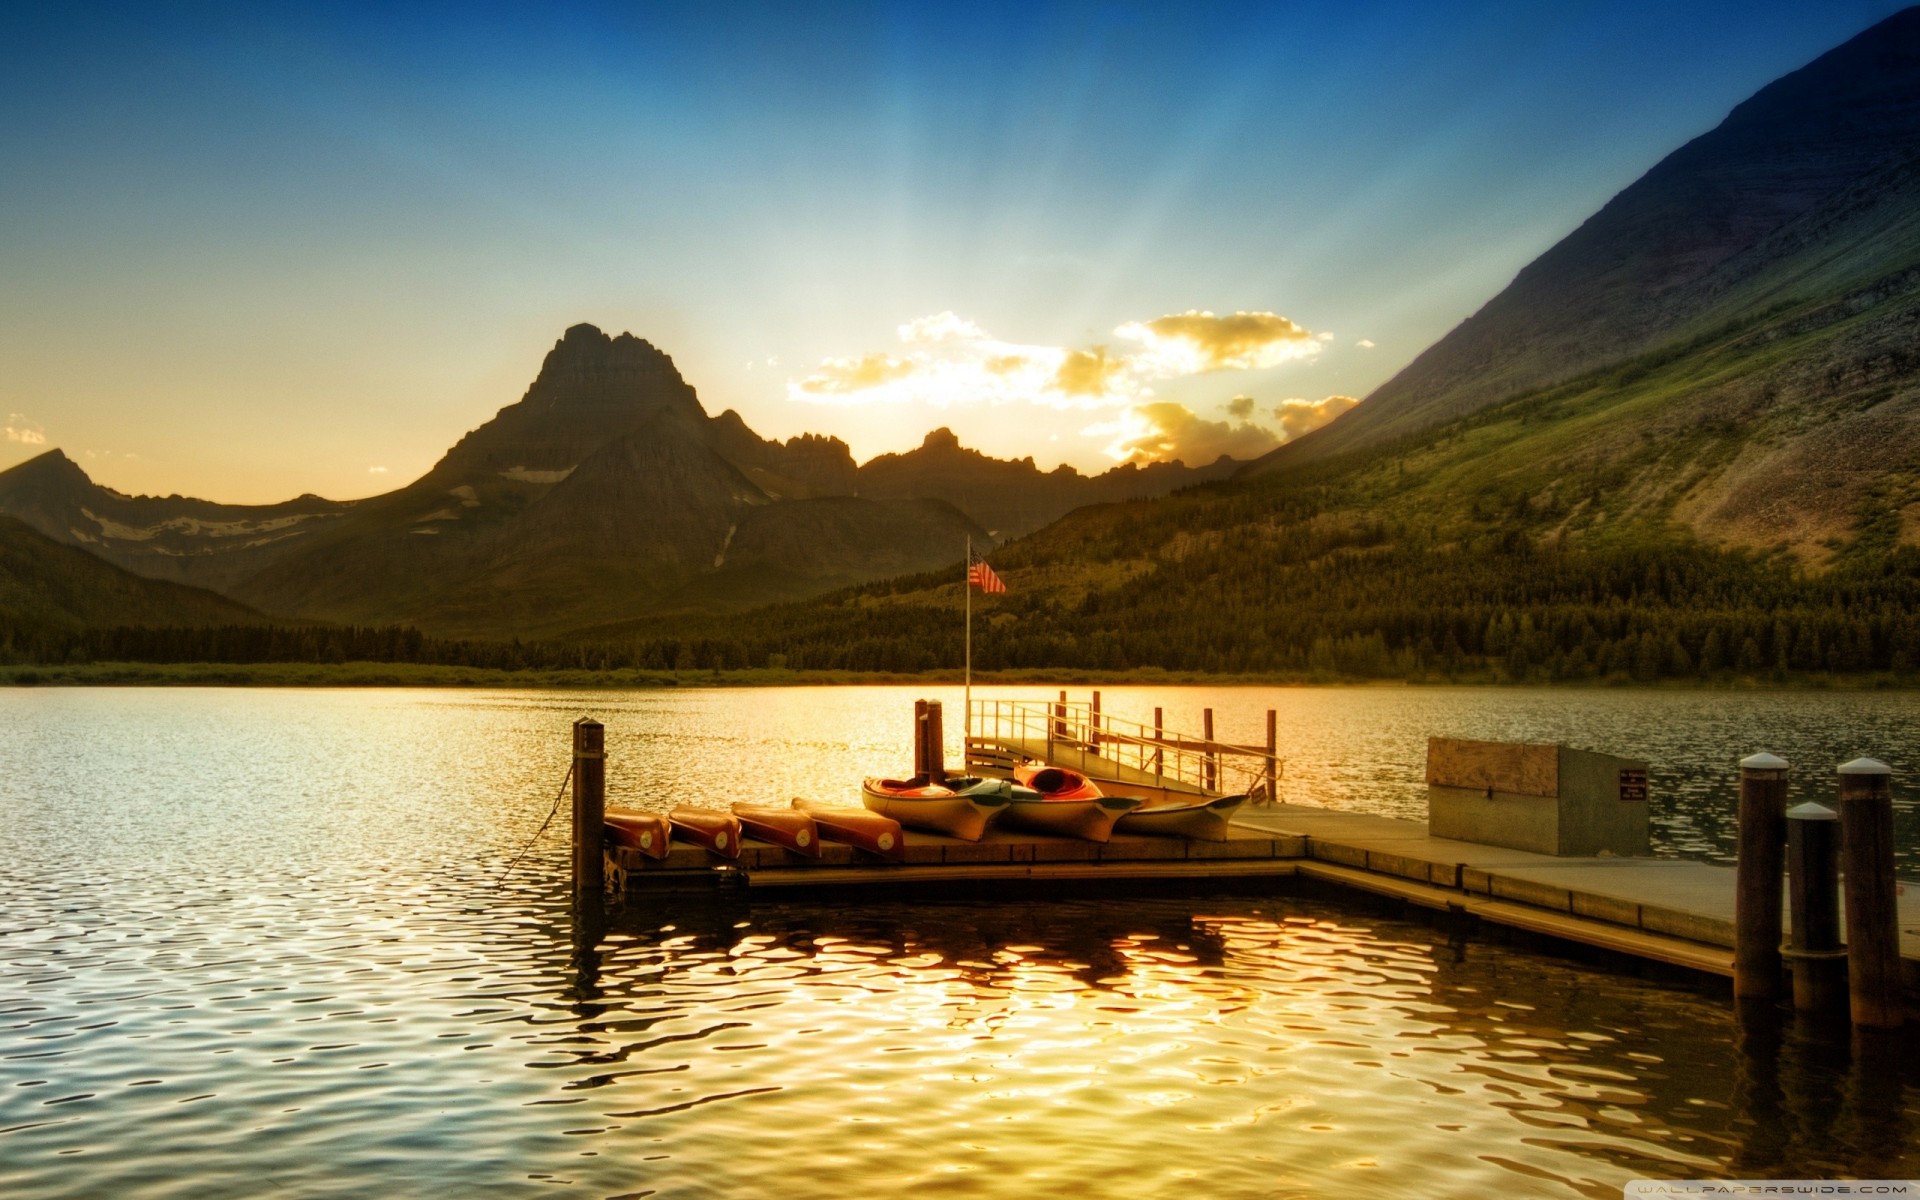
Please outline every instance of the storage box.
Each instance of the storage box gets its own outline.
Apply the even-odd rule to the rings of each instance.
[[[1646,762],[1553,744],[1489,742],[1430,737],[1427,760],[1429,831],[1434,836],[1561,856],[1647,856],[1650,852]]]

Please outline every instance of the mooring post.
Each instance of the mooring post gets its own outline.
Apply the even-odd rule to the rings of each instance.
[[[1890,767],[1876,760],[1860,758],[1837,768],[1852,1022],[1864,1028],[1897,1029],[1904,1021],[1894,856]]]
[[[1162,782],[1164,771],[1164,720],[1162,707],[1156,706],[1154,710],[1154,739],[1156,743],[1154,753],[1154,772],[1157,784]]]
[[[1067,738],[1066,707],[1067,693],[1064,689],[1059,692],[1059,700],[1054,709],[1054,729],[1056,738],[1063,741]]]
[[[1203,752],[1203,788],[1210,792],[1216,790],[1217,776],[1217,760],[1214,748],[1214,711],[1206,707],[1203,711],[1203,739],[1206,748]]]
[[[927,718],[928,700],[915,700],[913,744],[913,777],[918,778],[926,776],[929,770],[927,747]]]
[[[1780,955],[1788,762],[1764,751],[1740,760],[1736,872],[1736,935],[1734,989],[1735,998],[1774,999],[1781,993],[1782,961]]]
[[[1098,755],[1100,742],[1101,710],[1101,693],[1096,689],[1092,694],[1092,701],[1090,717],[1090,736],[1089,747],[1092,753]]]
[[[1794,1008],[1802,1014],[1816,1015],[1837,1012],[1842,1006],[1847,970],[1847,954],[1839,939],[1838,877],[1839,815],[1822,804],[1807,802],[1786,811],[1788,834],[1790,937],[1784,956],[1791,968]]]
[[[576,899],[601,900],[605,886],[604,861],[605,756],[604,751],[604,727],[600,722],[584,719],[573,723],[572,849],[574,894]]]
[[[924,729],[926,756],[926,770],[931,783],[943,785],[947,776],[944,757],[943,704],[937,700],[926,701]]]
[[[1266,803],[1277,803],[1278,758],[1277,753],[1277,710],[1269,709],[1266,713],[1266,735],[1265,776],[1267,788]]]

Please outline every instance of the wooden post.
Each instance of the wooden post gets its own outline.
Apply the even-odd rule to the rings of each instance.
[[[1782,967],[1780,953],[1786,805],[1789,763],[1773,755],[1759,752],[1740,761],[1736,872],[1736,932],[1734,992],[1736,998],[1773,999],[1780,995]]]
[[[913,743],[913,775],[916,778],[924,776],[928,773],[928,760],[926,736],[927,726],[927,700],[915,700]]]
[[[1059,693],[1059,702],[1055,705],[1054,714],[1055,737],[1060,740],[1065,740],[1067,736],[1066,711],[1067,692],[1063,689]]]
[[[1899,1028],[1904,1019],[1894,857],[1890,768],[1877,760],[1862,758],[1837,768],[1852,1022],[1857,1026],[1885,1029]]]
[[[604,890],[604,792],[605,774],[604,727],[600,722],[585,719],[575,722],[573,729],[572,849],[574,894],[576,899],[600,900]]]
[[[943,706],[941,701],[929,699],[926,703],[924,730],[927,760],[926,768],[930,781],[935,784],[943,784],[946,778],[944,755]]]
[[[1092,753],[1098,754],[1100,741],[1101,693],[1095,689],[1092,693],[1092,702],[1090,718],[1090,738],[1089,747]]]
[[[1265,776],[1267,787],[1267,804],[1277,803],[1278,760],[1277,755],[1277,710],[1269,709],[1266,713],[1266,737]]]
[[[1154,737],[1156,744],[1154,752],[1154,772],[1157,784],[1163,782],[1164,768],[1164,730],[1163,709],[1157,705],[1154,710]]]
[[[1207,747],[1203,752],[1203,788],[1209,792],[1214,792],[1217,780],[1217,759],[1213,749],[1214,737],[1214,714],[1212,708],[1204,708],[1203,713],[1203,739]]]
[[[1835,1012],[1841,1007],[1846,973],[1846,951],[1840,946],[1837,872],[1840,828],[1837,813],[1818,803],[1804,803],[1787,811],[1790,924],[1790,940],[1784,956],[1791,966],[1794,1008],[1801,1013],[1813,1015]]]

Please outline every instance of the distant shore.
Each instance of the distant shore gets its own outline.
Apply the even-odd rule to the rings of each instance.
[[[0,666],[0,686],[399,687],[609,690],[721,687],[844,686],[899,684],[958,686],[963,682],[958,671],[905,673],[767,669],[658,671],[635,669],[593,670],[510,670],[399,663],[100,663]],[[1146,668],[1130,671],[975,671],[977,685],[1024,686],[1249,686],[1294,687],[1339,686],[1411,687],[1432,686],[1603,688],[1745,691],[1809,689],[1843,691],[1910,690],[1920,688],[1920,676],[1884,672],[1847,675],[1799,674],[1646,681],[1619,678],[1552,681],[1517,681],[1488,674],[1386,680],[1336,676],[1213,674]]]

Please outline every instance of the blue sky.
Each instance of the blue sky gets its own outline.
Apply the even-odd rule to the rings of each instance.
[[[112,487],[241,501],[372,494],[414,478],[463,432],[520,397],[550,343],[577,320],[644,336],[670,353],[712,412],[734,406],[763,434],[836,433],[864,460],[946,424],[986,451],[1098,469],[1115,455],[1254,449],[1282,434],[1286,413],[1328,413],[1377,386],[1648,167],[1762,86],[1897,10],[1899,4],[1677,4],[729,6],[86,6],[0,16],[0,414],[0,468],[57,445]],[[1196,313],[1273,315],[1271,353],[1221,354],[1162,336],[1155,320]],[[1049,385],[1073,361],[1099,364],[1093,391]]]

